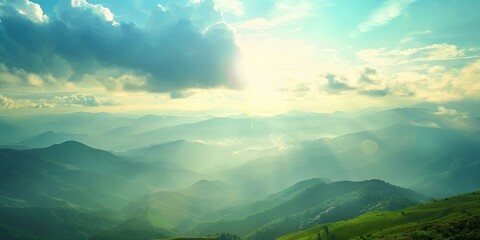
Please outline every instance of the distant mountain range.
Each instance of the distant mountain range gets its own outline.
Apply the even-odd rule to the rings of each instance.
[[[126,158],[117,156],[106,151],[95,149],[74,141],[69,141],[64,143],[51,146],[47,148],[23,150],[0,149],[0,169],[2,173],[0,177],[0,189],[1,197],[0,204],[6,206],[65,206],[74,205],[86,207],[96,207],[119,208],[140,197],[157,189],[174,188],[186,186],[207,176],[187,170],[167,168],[155,163],[147,163],[132,161]]]
[[[331,179],[356,179],[375,178],[384,179],[396,184],[413,188],[433,196],[451,195],[475,190],[480,188],[480,175],[476,174],[480,169],[480,143],[468,135],[445,129],[437,128],[430,128],[399,124],[373,131],[365,131],[346,135],[335,138],[306,142],[284,155],[255,159],[237,168],[232,169],[225,173],[225,178],[232,178],[264,184],[278,189],[302,179],[321,176]]]
[[[329,114],[294,112],[268,117],[235,116],[210,118],[199,118],[149,115],[141,117],[103,113],[79,113],[0,119],[0,239],[164,239],[177,236],[207,236],[199,239],[272,239],[281,238],[334,239],[398,237],[406,239],[425,236],[458,236],[475,238],[478,228],[472,227],[478,220],[474,194],[428,203],[432,200],[480,190],[480,118],[456,111],[404,108],[382,111],[374,109],[355,113],[339,112]],[[464,232],[446,232],[442,229],[456,226],[471,230],[472,234]]]

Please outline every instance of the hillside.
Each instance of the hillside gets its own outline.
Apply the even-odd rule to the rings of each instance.
[[[162,191],[155,193],[146,195],[139,200],[131,202],[124,210],[130,221],[143,221],[148,222],[154,227],[162,229],[179,229],[191,227],[208,217],[212,212],[230,204],[236,199],[235,197],[238,193],[231,187],[219,181],[214,181],[200,180],[188,188],[172,191]]]
[[[211,214],[212,215],[211,219],[222,219],[226,220],[231,219],[237,219],[244,218],[253,213],[259,212],[271,208],[272,206],[276,206],[286,201],[295,197],[306,189],[314,186],[321,183],[326,183],[326,181],[318,178],[315,178],[301,181],[287,188],[276,193],[274,193],[258,201],[251,202],[237,205],[219,210]]]
[[[113,212],[106,210],[91,210],[79,208],[67,207],[32,207],[22,208],[0,207],[0,239],[19,240],[29,239],[36,240],[58,239],[81,240],[89,239],[95,233],[118,223],[120,218]]]
[[[88,137],[83,134],[74,134],[62,132],[47,131],[39,135],[29,138],[23,140],[19,142],[19,145],[25,146],[29,148],[43,148],[48,147],[55,144],[59,144],[67,141],[71,141],[88,142]]]
[[[394,186],[379,180],[357,182],[345,181],[329,183],[321,183],[305,189],[291,198],[286,200],[275,206],[252,214],[242,219],[230,220],[225,220],[212,223],[201,224],[193,230],[193,233],[202,235],[220,232],[226,232],[246,236],[247,239],[273,239],[295,229],[300,229],[320,223],[338,220],[347,219],[369,211],[383,209],[398,209],[418,203],[426,198],[410,190]]]
[[[158,189],[167,188],[184,187],[205,177],[202,175],[188,170],[166,168],[159,165],[132,161],[105,151],[92,148],[78,142],[71,141],[45,148],[29,150],[22,150],[0,149],[0,156],[0,205],[25,207],[32,206],[67,206],[71,204],[91,208],[99,207],[120,209],[130,202]]]
[[[175,236],[182,232],[186,229],[192,227],[208,218],[210,214],[234,200],[237,193],[233,190],[231,186],[219,181],[201,180],[186,188],[173,191],[162,191],[146,195],[137,201],[133,201],[122,210],[127,219],[122,223],[98,233],[94,238],[98,240],[125,239],[150,239],[163,238],[169,236]]]
[[[291,233],[281,237],[280,240],[335,239],[339,240],[346,239],[447,239],[478,239],[480,235],[480,194],[476,193],[469,193],[423,204],[395,211],[375,211],[364,214],[355,218],[342,221],[323,224],[317,226],[303,231]]]

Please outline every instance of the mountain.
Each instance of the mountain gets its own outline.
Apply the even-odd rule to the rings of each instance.
[[[25,139],[19,142],[19,145],[25,146],[28,148],[44,148],[56,144],[62,143],[68,141],[77,141],[84,142],[88,141],[88,137],[83,134],[75,134],[60,132],[48,131],[39,135]]]
[[[141,141],[141,144],[132,146],[132,141],[130,141],[131,136],[132,136],[151,131],[164,127],[171,127],[183,124],[193,123],[206,119],[202,118],[173,116],[153,115],[146,115],[132,120],[127,124],[116,127],[102,134],[101,139],[105,140],[97,143],[99,146],[117,151],[123,151],[131,149],[153,145],[163,141]]]
[[[153,143],[175,141],[181,139],[193,141],[196,140],[212,140],[225,139],[233,137],[238,138],[249,138],[254,139],[260,137],[267,136],[275,132],[280,130],[267,122],[252,118],[239,119],[229,118],[214,118],[194,123],[183,124],[170,127],[164,127],[151,131],[131,136],[132,140],[133,146],[139,147],[149,145]]]
[[[5,207],[0,207],[0,239],[19,240],[29,239],[34,240],[61,239],[78,240],[85,240],[102,230],[111,227],[119,222],[119,216],[112,212],[107,210],[92,210],[70,207],[29,207],[25,208]]]
[[[234,146],[226,146],[181,140],[176,140],[178,141],[169,142],[131,150],[120,154],[127,156],[148,158],[153,159],[161,159],[161,160],[177,164],[183,167],[183,168],[194,169],[204,172],[210,172],[215,168],[223,167],[230,163],[225,160],[234,158],[233,154],[235,150]]]
[[[480,176],[474,173],[479,171],[480,151],[480,143],[466,134],[450,129],[423,127],[404,124],[398,124],[372,131],[365,131],[344,135],[334,138],[300,142],[288,151],[280,155],[255,159],[241,166],[225,171],[223,176],[227,179],[234,179],[264,185],[274,189],[280,189],[304,178],[325,177],[332,180],[378,178],[435,196],[451,195],[471,191],[480,188]]]
[[[345,239],[478,239],[480,235],[480,194],[474,192],[440,200],[436,200],[431,202],[393,211],[373,211],[348,220],[323,224],[301,231],[289,233],[279,238],[280,240],[307,239],[336,239],[340,240]]]
[[[197,118],[149,115],[141,117],[104,113],[79,113],[22,117],[0,122],[1,138],[18,149],[0,149],[0,219],[1,238],[32,239],[61,239],[60,233],[77,239],[162,239],[183,235],[196,235],[222,239],[221,233],[241,235],[245,239],[274,239],[290,232],[295,232],[338,221],[344,221],[372,211],[385,210],[395,211],[425,201],[426,197],[406,188],[431,196],[442,197],[480,189],[480,119],[458,111],[441,109],[400,108],[382,111],[319,113],[292,112],[270,117],[255,117],[244,115],[214,118],[204,117]],[[456,219],[452,222],[442,219],[446,226],[466,226],[475,223],[476,219]],[[410,238],[410,233],[391,229],[393,236]],[[438,209],[437,215],[449,214],[447,207]],[[378,233],[376,229],[371,236],[391,236],[384,232]],[[45,215],[48,222],[44,224],[38,221],[40,215]],[[436,223],[430,223],[424,227],[435,229],[440,226]],[[368,237],[366,232],[351,237]],[[332,225],[329,231],[341,234]],[[22,144],[31,149],[20,150]],[[325,237],[325,228],[319,237]],[[395,222],[403,229],[402,222]]]
[[[226,220],[210,223],[200,224],[191,232],[202,235],[219,232],[227,232],[240,235],[244,235],[248,239],[273,239],[291,231],[297,230],[325,222],[347,219],[374,210],[388,209],[393,210],[398,209],[424,201],[425,197],[410,190],[394,186],[379,180],[370,180],[358,182],[345,181],[329,183],[320,183],[304,189],[296,195],[270,208],[253,213],[245,218],[233,220]]]
[[[124,126],[134,121],[134,118],[103,112],[96,113],[84,112],[75,112],[77,113],[62,114],[42,115],[30,116],[16,119],[16,125],[29,132],[45,132],[50,131],[97,135],[117,127]]]
[[[299,182],[279,192],[270,195],[260,200],[252,202],[244,203],[239,204],[234,206],[221,209],[210,214],[213,216],[209,219],[220,219],[224,220],[244,218],[253,213],[259,212],[280,204],[285,201],[294,197],[301,192],[307,188],[314,186],[321,183],[325,183],[327,181],[317,178],[313,178],[315,179],[310,179]]]
[[[12,144],[15,143],[21,139],[24,134],[22,130],[17,126],[13,124],[8,121],[1,119],[0,120],[0,144],[4,145],[8,144]]]
[[[154,226],[158,228],[171,230],[191,227],[205,219],[211,212],[229,204],[229,202],[233,202],[237,193],[233,188],[219,181],[200,180],[191,186],[182,190],[172,191],[162,191],[144,196],[143,198],[128,205],[124,210],[129,218],[138,220],[143,219],[147,219]]]
[[[47,148],[23,150],[0,149],[0,157],[0,180],[0,204],[6,206],[63,206],[76,205],[91,208],[97,208],[101,207],[118,209],[152,191],[163,189],[182,187],[206,177],[205,176],[188,170],[166,168],[158,164],[133,161],[124,157],[120,157],[106,151],[95,149],[74,141],[69,141],[64,143],[51,146]]]
[[[174,236],[184,232],[187,229],[209,218],[211,213],[225,205],[235,201],[237,193],[232,187],[220,181],[201,180],[186,188],[173,191],[162,191],[147,195],[139,200],[131,202],[123,211],[126,216],[127,220],[96,235],[93,239],[149,239],[164,238],[170,236]]]

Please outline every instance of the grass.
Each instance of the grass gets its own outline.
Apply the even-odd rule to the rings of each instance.
[[[209,240],[218,239],[218,237],[177,237],[173,238],[169,238],[168,240]]]
[[[348,220],[324,224],[302,231],[288,234],[279,238],[280,240],[301,239],[305,240],[330,239],[366,239],[389,238],[389,236],[401,235],[409,231],[410,235],[403,239],[421,239],[424,234],[431,234],[434,229],[430,226],[439,226],[446,224],[452,227],[457,222],[480,215],[480,194],[476,193],[470,193],[423,204],[396,211],[376,211],[367,213],[355,218]],[[328,227],[328,235],[325,228]],[[428,229],[426,231],[421,229]]]

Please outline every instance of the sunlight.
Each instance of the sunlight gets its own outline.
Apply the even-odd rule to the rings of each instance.
[[[375,1],[287,0],[266,1],[242,0],[142,0],[126,1],[102,0],[0,0],[0,239],[180,240],[371,239],[477,239],[480,234],[480,193],[480,104],[480,47],[478,39],[480,1],[456,0],[379,0]]]

